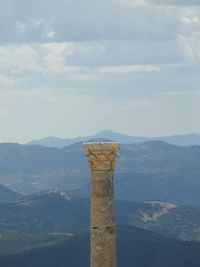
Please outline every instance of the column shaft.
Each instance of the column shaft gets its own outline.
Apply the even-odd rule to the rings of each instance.
[[[87,143],[83,145],[88,151],[87,157],[89,158],[89,164],[91,171],[91,224],[90,228],[91,240],[91,267],[116,267],[116,255],[115,232],[114,204],[114,197],[113,178],[115,163],[115,158],[120,156],[116,155],[116,151],[121,146],[117,143],[103,142],[105,143]]]
[[[115,242],[115,232],[114,209],[114,201],[113,178],[113,171],[92,171],[91,192],[91,254],[91,267],[116,267]]]

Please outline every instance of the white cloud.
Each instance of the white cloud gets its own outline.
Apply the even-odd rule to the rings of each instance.
[[[21,44],[23,45],[0,46],[0,69],[9,71],[12,73],[30,70],[41,70],[41,68],[37,62],[39,58],[37,53],[35,49],[29,45],[25,44]]]
[[[170,59],[170,56],[162,53],[157,53],[157,59],[153,54],[149,54],[147,49],[151,50],[156,48],[153,43],[149,43],[140,45],[137,43],[124,43],[121,45],[117,42],[91,42],[76,43],[72,42],[67,42],[63,43],[31,44],[24,44],[5,46],[0,46],[0,70],[13,74],[17,74],[29,72],[38,73],[44,75],[50,74],[63,76],[68,74],[79,79],[82,77],[85,80],[94,80],[97,73],[130,73],[159,72],[160,68],[158,64],[156,65],[149,64],[153,60],[158,61],[155,63],[165,63],[165,58],[168,63],[169,60],[173,62],[173,55]],[[163,50],[175,51],[179,46],[171,48],[169,44],[165,45],[164,45]],[[129,64],[123,64],[127,62]]]
[[[39,45],[33,44],[27,44],[4,46],[0,46],[0,70],[5,71],[12,73],[12,74],[30,72],[37,72],[43,74],[51,73],[61,75],[68,73],[86,72],[87,75],[89,70],[85,67],[77,66],[71,66],[67,64],[67,57],[73,54],[76,49],[81,50],[81,45],[77,45],[72,43],[51,43],[49,44],[43,44]]]
[[[172,91],[164,92],[160,93],[160,95],[169,96],[181,96],[186,94],[188,92],[184,91],[178,90],[180,91]]]
[[[147,7],[151,4],[149,0],[113,0],[114,3],[117,3],[125,5],[129,5],[135,7]]]
[[[2,87],[7,86],[11,87],[9,86],[13,87],[12,86],[16,85],[17,82],[12,77],[4,75],[0,75],[0,86]]]
[[[90,73],[86,74],[88,73],[82,73],[78,74],[72,74],[68,75],[68,77],[70,80],[81,81],[96,81],[98,80],[97,75]]]
[[[45,22],[43,18],[31,18],[30,21],[33,26],[36,27],[40,26],[45,24]]]
[[[37,0],[33,2],[18,0],[20,1],[9,0],[3,1],[2,7],[0,11],[0,23],[3,27],[0,26],[1,41],[6,42],[48,42],[53,40],[58,42],[69,41],[113,40],[125,40],[129,39],[136,40],[153,40],[157,39],[159,40],[174,39],[179,26],[176,22],[177,18],[174,10],[169,11],[164,6],[161,10],[159,6],[153,5],[151,0],[106,0],[96,1],[86,0],[66,1],[60,0],[56,1],[50,0],[45,0],[41,1]],[[173,24],[173,27],[167,27],[168,24]]]
[[[200,7],[185,7],[180,9],[180,16],[181,30],[180,34],[181,34],[188,37],[195,37],[199,38],[200,36]]]
[[[198,63],[200,62],[200,39],[195,38],[191,37],[179,36],[179,40],[180,46],[183,52],[184,58],[185,56],[185,61],[189,62]]]
[[[49,29],[49,30],[46,35],[48,35],[46,36],[50,39],[53,39],[55,37],[56,33],[56,31],[52,28],[53,29]]]
[[[126,111],[130,111],[136,109],[148,109],[153,107],[157,104],[155,102],[149,99],[131,99],[127,101],[125,101],[127,102],[122,105],[117,107],[117,110],[121,112]]]
[[[19,31],[20,33],[24,33],[26,29],[26,24],[20,22],[16,22],[16,27]]]
[[[153,3],[161,5],[165,5],[180,6],[178,5],[183,6],[192,6],[192,5],[196,6],[200,5],[200,4],[199,0],[151,0]]]
[[[122,73],[126,73],[143,72],[160,72],[160,70],[159,66],[147,65],[135,65],[131,66],[115,66],[101,67],[97,68],[96,67],[97,71],[104,73],[109,72],[118,74]]]
[[[8,114],[8,110],[4,108],[1,108],[0,106],[0,116],[4,116]]]
[[[48,72],[58,74],[65,74],[69,72],[77,72],[86,70],[82,67],[76,66],[71,66],[67,65],[67,57],[73,54],[77,48],[78,45],[71,43],[49,43],[51,44],[47,44],[41,45],[41,48],[45,50],[45,54],[46,54],[43,58],[44,71],[48,73]]]

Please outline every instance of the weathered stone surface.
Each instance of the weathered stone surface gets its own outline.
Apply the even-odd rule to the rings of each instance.
[[[86,143],[83,145],[88,151],[87,157],[89,158],[89,165],[92,171],[103,170],[114,170],[115,164],[115,158],[120,156],[117,153],[116,155],[116,150],[120,148],[120,144],[118,143],[105,142],[101,143],[102,142],[98,143]]]
[[[120,145],[117,143],[87,143],[83,145],[88,151],[89,164],[91,171],[91,239],[91,267],[116,267],[116,254],[115,235],[115,228],[114,205],[113,173],[114,173],[115,162],[115,158],[120,156],[116,154],[116,150],[120,148]]]

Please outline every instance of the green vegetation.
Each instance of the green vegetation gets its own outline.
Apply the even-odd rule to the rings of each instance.
[[[41,233],[44,232],[80,232],[89,230],[89,201],[88,199],[75,196],[69,192],[57,190],[50,190],[23,197],[22,199],[12,203],[0,203],[0,230],[11,230],[23,232]],[[117,201],[116,203],[116,218],[117,224],[124,224],[137,226],[164,235],[168,237],[185,240],[200,240],[200,207],[178,206],[170,203],[155,201],[138,202],[126,201]]]
[[[135,266],[140,267],[186,267],[190,266],[195,267],[199,267],[200,257],[200,242],[184,242],[166,238],[145,230],[124,225],[117,228],[117,267],[131,267]],[[48,234],[32,235],[28,234],[14,233],[10,232],[8,235],[7,245],[15,239],[14,245],[21,247],[21,252],[17,252],[13,243],[9,249],[0,255],[0,266],[7,267],[68,267],[89,267],[89,235],[80,233],[76,235],[59,239],[52,241],[50,236],[50,241]],[[34,244],[27,249],[24,245],[27,242]],[[0,242],[0,246],[1,248],[6,239],[5,235],[5,240]],[[12,234],[15,236],[12,238]]]
[[[45,247],[56,244],[56,243],[64,241],[70,238],[73,234],[69,233],[46,233],[36,234],[26,233],[11,231],[1,231],[0,234],[0,256],[5,255],[17,253],[21,252],[26,251],[40,247]]]

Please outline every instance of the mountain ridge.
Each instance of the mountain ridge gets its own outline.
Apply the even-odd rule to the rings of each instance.
[[[164,141],[171,144],[181,146],[185,146],[200,145],[200,134],[194,134],[196,133],[188,134],[177,135],[158,137],[133,136],[124,134],[123,134],[110,130],[104,130],[102,131],[97,133],[93,135],[83,137],[69,138],[60,138],[52,136],[47,137],[39,139],[40,140],[33,140],[25,144],[32,145],[41,145],[45,146],[62,148],[63,147],[68,146],[74,143],[81,142],[91,139],[102,138],[110,139],[111,140],[122,143],[127,144],[142,142],[146,142],[156,140]]]
[[[182,147],[173,145],[160,141],[151,141],[149,142],[130,144],[122,144],[119,152],[121,156],[116,165],[115,182],[116,197],[120,199],[131,200],[153,200],[168,201],[177,204],[200,205],[200,146]],[[0,184],[6,185],[13,190],[25,194],[29,194],[53,188],[61,189],[74,190],[81,195],[89,192],[90,178],[88,165],[85,151],[81,143],[77,143],[63,148],[54,148],[39,146],[12,144],[0,144]]]
[[[11,203],[0,203],[0,231],[7,230],[12,230],[22,232],[30,232],[34,233],[49,232],[74,232],[89,231],[90,211],[90,199],[85,197],[80,197],[68,191],[58,190],[51,190],[53,189],[33,194],[22,198]],[[127,225],[139,227],[167,237],[184,240],[200,240],[200,207],[193,207],[177,205],[172,203],[157,201],[144,201],[142,202],[117,200],[115,201],[116,211],[116,221],[117,225],[125,224]]]

